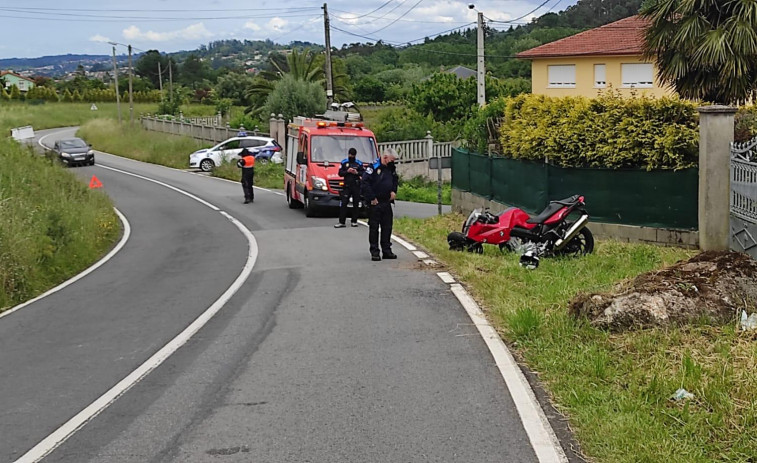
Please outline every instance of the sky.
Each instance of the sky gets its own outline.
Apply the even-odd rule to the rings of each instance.
[[[136,51],[158,50],[167,53],[193,49],[216,40],[270,40],[283,45],[295,40],[324,44],[323,0],[128,0],[28,0],[11,2],[0,0],[0,28],[4,33],[0,48],[0,58],[31,58],[49,55],[72,54],[111,54],[110,42],[117,42],[117,54],[126,53],[126,45],[131,44]],[[327,4],[331,25],[331,45],[339,48],[345,43],[382,41],[394,45],[422,42],[424,38],[459,28],[475,27],[478,11],[482,12],[489,26],[505,30],[512,24],[523,24],[550,11],[559,12],[577,0],[478,0],[472,10],[470,1],[448,0],[330,0]]]

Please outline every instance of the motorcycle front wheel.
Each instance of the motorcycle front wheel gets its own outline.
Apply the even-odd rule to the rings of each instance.
[[[587,227],[584,227],[564,248],[557,252],[558,255],[569,256],[579,256],[592,253],[594,248],[594,240],[593,235]]]

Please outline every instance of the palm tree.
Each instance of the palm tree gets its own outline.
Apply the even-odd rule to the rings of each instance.
[[[646,31],[644,51],[645,57],[656,61],[659,79],[671,84],[682,97],[722,104],[742,103],[750,97],[757,88],[757,0],[648,0],[642,7],[640,15],[651,21]]]
[[[317,53],[310,49],[301,51],[294,49],[288,55],[274,54],[269,59],[271,70],[261,72],[247,89],[244,96],[251,102],[251,106],[247,108],[246,113],[258,113],[262,108],[267,98],[279,80],[285,75],[291,75],[296,80],[320,83],[325,89],[325,72],[324,68],[325,58],[323,54]],[[333,91],[337,101],[347,101],[350,95],[347,82],[348,78],[344,66],[332,66]]]

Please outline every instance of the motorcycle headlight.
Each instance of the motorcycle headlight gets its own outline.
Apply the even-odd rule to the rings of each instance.
[[[312,176],[311,179],[312,184],[314,189],[318,189],[326,191],[328,189],[326,180],[322,178],[314,176]]]

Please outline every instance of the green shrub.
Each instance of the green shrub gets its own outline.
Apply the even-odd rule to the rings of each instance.
[[[462,132],[462,121],[455,121],[443,122],[435,121],[431,115],[422,115],[411,109],[404,107],[392,107],[383,109],[372,115],[369,127],[375,134],[378,142],[398,141],[423,139],[429,130],[437,142],[450,141],[458,138]]]
[[[608,92],[596,98],[574,97],[553,98],[541,95],[521,95],[507,101],[500,133],[502,154],[507,157],[540,161],[564,167],[601,167],[608,168],[641,167],[648,169],[681,169],[698,165],[698,116],[695,103],[668,97],[656,99],[642,97],[624,98],[613,92]]]
[[[433,181],[427,181],[423,176],[418,176],[408,180],[401,179],[398,189],[397,196],[397,200],[434,204],[438,204],[438,183]],[[451,204],[451,186],[449,182],[442,183],[442,203],[446,205]]]
[[[750,140],[757,135],[757,106],[744,106],[739,109],[735,116],[734,135],[734,141],[743,143]]]

